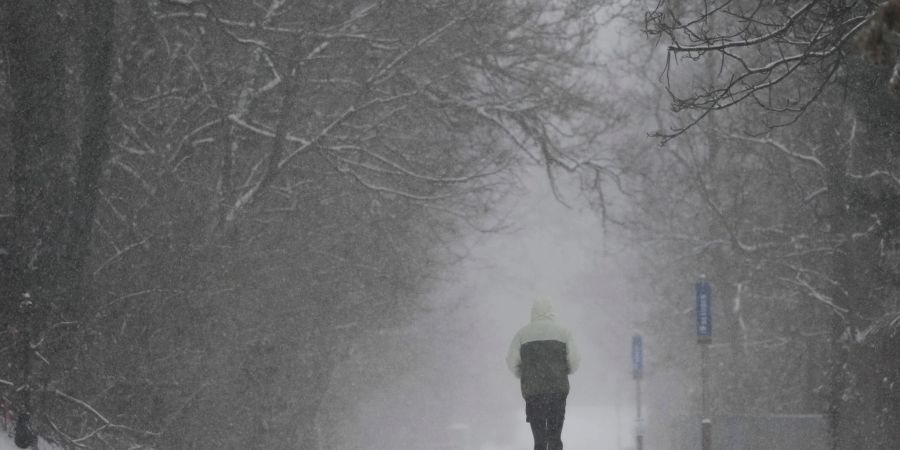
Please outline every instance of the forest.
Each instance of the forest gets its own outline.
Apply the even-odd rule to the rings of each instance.
[[[617,239],[635,258],[632,301],[645,311],[638,324],[648,343],[648,407],[659,411],[647,430],[661,435],[679,419],[672,405],[696,405],[700,395],[693,383],[696,338],[684,323],[693,315],[691,289],[701,275],[714,286],[713,412],[720,415],[823,414],[832,450],[900,448],[900,266],[900,59],[900,2],[837,1],[665,0],[650,3],[609,0],[8,0],[0,9],[0,336],[0,410],[29,415],[34,432],[64,448],[130,449],[147,448],[340,448],[333,431],[353,412],[355,395],[390,381],[393,371],[378,364],[379,349],[390,349],[390,334],[431,308],[429,294],[468,253],[459,243],[464,236],[503,233],[507,225],[498,204],[522,188],[523,173],[538,168],[558,201],[594,210],[604,224],[595,239]],[[653,396],[653,377],[666,380],[657,388],[678,393]]]

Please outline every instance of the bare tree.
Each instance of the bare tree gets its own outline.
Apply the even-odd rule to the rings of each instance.
[[[379,330],[397,326],[422,303],[428,286],[452,258],[442,244],[464,226],[490,230],[486,217],[493,202],[515,185],[516,168],[529,160],[545,165],[551,177],[561,170],[593,181],[607,169],[596,156],[595,139],[608,127],[607,115],[583,78],[599,2],[585,1],[272,2],[139,1],[95,2],[84,12],[42,16],[36,8],[8,32],[15,38],[43,33],[13,55],[29,58],[66,54],[56,22],[87,27],[83,62],[74,58],[53,61],[54,85],[35,91],[34,73],[14,72],[31,66],[10,60],[12,95],[51,95],[53,102],[29,98],[14,105],[39,105],[60,122],[33,136],[58,139],[52,153],[21,153],[34,177],[11,180],[19,206],[44,208],[27,217],[16,208],[9,216],[58,229],[20,227],[2,246],[21,262],[40,261],[48,247],[59,253],[64,272],[78,302],[42,318],[37,337],[17,340],[24,354],[40,360],[34,390],[38,395],[38,429],[73,447],[154,445],[181,447],[201,441],[223,447],[283,446],[318,449],[316,425],[334,368],[353,340],[376,336]],[[32,201],[43,190],[42,179],[55,193],[47,204]],[[66,212],[55,219],[51,206],[60,203]],[[29,383],[10,380],[10,391]],[[3,302],[13,310],[19,299]]]
[[[646,33],[664,39],[669,59],[664,74],[676,111],[692,111],[690,118],[681,126],[660,134],[665,140],[675,137],[714,111],[727,109],[740,103],[749,103],[770,114],[764,116],[763,125],[778,126],[793,123],[834,81],[836,76],[848,60],[854,61],[856,36],[868,29],[863,45],[869,53],[890,54],[890,47],[876,43],[890,41],[893,32],[885,30],[883,17],[891,17],[890,1],[880,5],[869,2],[837,2],[822,0],[803,2],[784,2],[776,3],[728,1],[704,1],[695,5],[682,2],[661,2],[657,8],[647,14]],[[689,67],[697,60],[711,61],[717,69],[716,77],[689,85],[683,82],[674,67],[682,65]],[[886,58],[878,58],[875,62],[887,62]],[[887,30],[894,23],[888,18]]]

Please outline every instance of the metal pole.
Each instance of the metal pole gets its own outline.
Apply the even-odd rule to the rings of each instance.
[[[702,399],[702,413],[701,432],[702,436],[701,440],[702,446],[702,450],[711,450],[712,444],[711,429],[712,425],[709,413],[708,394],[708,362],[709,342],[701,342],[701,357]]]
[[[701,395],[702,410],[701,425],[701,450],[711,450],[712,444],[711,431],[712,423],[710,417],[708,380],[709,376],[708,362],[709,356],[709,345],[712,339],[712,315],[711,311],[712,295],[712,289],[709,283],[705,281],[705,275],[701,274],[699,282],[695,284],[696,295],[697,330],[698,342],[701,347],[701,380],[702,384]]]
[[[642,401],[641,386],[641,380],[643,376],[643,348],[642,339],[640,334],[635,334],[632,338],[632,361],[633,365],[632,369],[633,377],[636,383],[636,410],[637,416],[635,426],[636,448],[639,450],[643,450],[643,430],[641,402]]]
[[[622,450],[622,438],[621,434],[622,424],[621,412],[622,402],[622,395],[621,382],[617,382],[616,403],[616,450]]]
[[[708,344],[705,343],[701,343],[701,362],[702,398],[702,416],[704,419],[708,417],[708,402],[707,398],[708,380]]]
[[[642,408],[641,397],[642,399],[641,390],[641,379],[636,377],[636,395],[637,399],[636,404],[637,415],[636,428],[636,450],[643,450]]]

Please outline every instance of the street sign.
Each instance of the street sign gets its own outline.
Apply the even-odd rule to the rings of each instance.
[[[632,337],[632,368],[633,378],[637,380],[642,378],[643,360],[642,339],[641,335],[637,334]]]
[[[705,342],[711,340],[712,336],[712,325],[711,302],[712,298],[711,287],[708,282],[703,281],[696,283],[696,301],[697,329],[698,341]]]

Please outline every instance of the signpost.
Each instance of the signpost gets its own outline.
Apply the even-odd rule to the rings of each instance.
[[[701,281],[695,284],[696,299],[697,329],[698,342],[701,347],[701,369],[702,387],[701,394],[702,398],[701,445],[702,450],[711,450],[711,431],[712,423],[709,416],[708,395],[708,359],[709,345],[712,339],[712,316],[711,312],[712,292],[710,284],[701,275]]]
[[[642,378],[643,366],[643,355],[642,336],[639,334],[635,334],[632,338],[632,372],[634,380],[639,380]]]
[[[641,393],[641,381],[643,374],[643,351],[642,338],[640,334],[635,334],[632,338],[632,374],[636,384],[636,408],[637,412],[636,427],[636,450],[643,450],[643,426],[642,422]]]
[[[707,344],[711,341],[712,335],[711,297],[711,287],[709,283],[705,281],[701,281],[696,284],[696,305],[698,342],[702,344]]]

